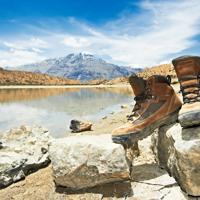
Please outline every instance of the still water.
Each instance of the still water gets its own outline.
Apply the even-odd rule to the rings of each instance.
[[[108,115],[112,112],[117,112],[121,110],[120,105],[130,103],[133,99],[131,91],[129,87],[124,87],[122,88],[53,88],[47,89],[43,88],[39,89],[0,89],[0,133],[14,127],[17,127],[23,125],[41,125],[49,129],[51,133],[54,137],[63,137],[69,130],[69,126],[71,119],[90,120],[88,121],[94,122],[102,118],[103,116]]]

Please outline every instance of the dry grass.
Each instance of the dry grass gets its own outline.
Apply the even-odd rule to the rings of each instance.
[[[0,85],[69,85],[80,84],[80,82],[75,80],[67,79],[58,77],[50,76],[46,74],[34,73],[31,72],[17,71],[3,70],[5,69],[0,68]]]
[[[155,67],[146,68],[141,72],[138,73],[138,76],[145,78],[145,79],[153,75],[161,75],[165,76],[170,75],[173,79],[177,78],[176,75],[175,71],[172,65],[170,64],[161,64],[163,65],[153,66]]]

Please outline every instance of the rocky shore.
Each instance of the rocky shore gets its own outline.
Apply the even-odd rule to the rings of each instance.
[[[0,189],[8,186],[11,184],[23,179],[28,175],[33,172],[37,170],[47,166],[50,162],[48,151],[48,145],[51,140],[48,130],[41,127],[34,127],[22,126],[19,128],[12,129],[4,134],[0,138],[1,143],[0,156]]]
[[[176,128],[164,127],[159,130],[155,131],[154,135],[139,142],[140,155],[134,158],[131,166],[130,160],[127,159],[127,153],[121,145],[113,144],[110,138],[110,133],[112,129],[123,124],[126,120],[126,116],[131,110],[131,106],[122,106],[121,112],[117,113],[112,113],[93,125],[93,131],[78,133],[74,133],[61,139],[55,139],[50,136],[47,129],[40,127],[31,127],[23,126],[19,128],[10,130],[0,136],[0,180],[1,186],[0,195],[0,199],[53,199],[134,199],[142,200],[159,199],[199,199],[199,188],[197,187],[199,183],[198,158],[198,148],[191,148],[191,154],[187,154],[190,145],[194,143],[194,147],[199,147],[199,129],[195,129],[196,133],[195,136],[186,134],[182,137],[177,125],[171,125]],[[181,159],[179,165],[171,165],[177,162],[178,157],[173,155],[178,155]],[[190,143],[184,143],[182,151],[179,150],[184,139]],[[163,142],[158,136],[164,133]],[[194,158],[188,166],[190,158]],[[186,189],[190,186],[191,190]],[[192,180],[195,175],[195,181]],[[193,142],[189,142],[190,138]],[[170,177],[169,174],[175,177]]]
[[[160,166],[168,171],[169,174],[174,177],[182,189],[184,191],[188,194],[194,196],[200,196],[200,126],[183,129],[182,128],[179,123],[175,123],[168,126],[164,126],[159,129],[157,134],[152,135],[152,144],[154,152],[156,156],[156,159]]]

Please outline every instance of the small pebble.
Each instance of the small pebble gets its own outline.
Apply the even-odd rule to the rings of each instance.
[[[0,149],[4,148],[3,147],[3,144],[0,140]]]
[[[122,110],[123,109],[127,108],[127,105],[121,105]]]

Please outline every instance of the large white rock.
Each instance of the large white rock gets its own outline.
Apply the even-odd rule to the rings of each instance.
[[[1,145],[0,152],[0,188],[5,187],[15,182],[25,178],[25,176],[49,164],[50,162],[48,154],[48,145],[50,141],[51,137],[49,136],[49,132],[45,129],[41,127],[34,127],[22,126],[19,128],[11,129],[11,130],[0,136]]]
[[[113,143],[110,135],[106,134],[107,135],[89,136],[72,136],[60,139],[55,139],[51,144],[49,150],[50,158],[52,162],[53,172],[55,183],[58,185],[78,190],[79,189],[87,188],[111,182],[125,180],[129,179],[129,166],[126,161],[125,152],[122,146],[117,144]]]
[[[198,127],[183,129],[178,123],[170,126],[164,126],[159,130],[157,134],[154,135],[152,140],[153,142],[153,148],[160,166],[164,167],[168,171],[170,175],[174,177],[182,189],[188,194],[194,196],[200,196],[200,127]]]

